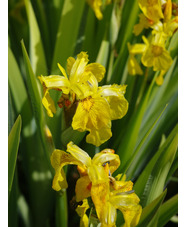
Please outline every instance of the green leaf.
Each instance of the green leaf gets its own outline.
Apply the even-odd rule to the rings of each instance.
[[[53,141],[48,128],[45,122],[44,116],[42,108],[41,99],[38,88],[36,78],[33,72],[29,59],[27,52],[25,48],[24,43],[22,40],[21,42],[23,54],[26,70],[26,75],[28,90],[30,97],[32,105],[32,107],[36,121],[40,135],[46,158],[48,162],[49,167],[52,173],[54,173],[54,171],[50,163],[50,157],[51,153],[54,149],[54,146]]]
[[[147,204],[153,200],[155,198],[162,192],[165,185],[166,180],[167,176],[172,164],[177,150],[178,142],[178,134],[176,134],[172,141],[170,145],[161,155],[156,164],[155,168],[152,172],[153,180],[153,182],[151,178],[150,180],[147,184],[150,182],[152,182],[152,183],[149,189],[150,189],[147,199]]]
[[[93,61],[94,59],[95,45],[92,45],[94,42],[96,38],[96,30],[97,20],[93,11],[88,5],[87,3],[85,6],[85,10],[86,8],[88,12],[87,13],[86,24],[84,34],[84,40],[82,46],[82,50],[87,51],[89,55],[90,61]]]
[[[13,227],[13,226],[16,227],[18,226],[18,216],[17,207],[18,209],[17,203],[18,195],[19,191],[18,184],[17,168],[15,168],[15,171],[13,180],[12,187],[8,200],[8,226]]]
[[[72,129],[74,128],[70,127],[68,128],[62,133],[61,138],[62,143],[66,148],[67,143],[69,143],[71,141],[75,143],[77,146],[80,143],[84,136],[85,136],[86,132],[80,132]]]
[[[149,119],[151,119],[157,115],[158,110],[167,104],[172,96],[177,90],[177,81],[175,76],[175,79],[174,84],[170,84],[171,80],[172,79],[174,70],[177,62],[177,58],[175,58],[173,63],[165,76],[164,82],[162,86],[154,86],[152,90],[152,93],[149,100],[147,110],[145,114],[145,118],[143,119],[142,126],[143,131],[146,129],[147,125]]]
[[[77,0],[79,1],[73,0],[66,0],[63,7],[60,22],[58,31],[56,39],[55,49],[52,64],[52,73],[55,74],[60,71],[57,67],[57,63],[59,63],[63,66],[65,66],[68,57],[72,56],[75,49],[76,43],[76,39],[78,35],[79,28],[82,15],[85,2],[84,0]]]
[[[28,99],[28,95],[26,90],[22,76],[18,66],[15,58],[10,48],[8,48],[8,81],[13,102],[14,103],[17,114],[21,114],[23,123],[23,127],[29,123],[31,121],[32,117],[32,112],[30,104]]]
[[[169,52],[170,50],[170,53],[173,58],[178,55],[178,32],[179,31],[175,32],[171,39],[168,49]]]
[[[149,98],[151,93],[151,91],[154,85],[155,79],[157,74],[156,74],[153,79],[149,88],[142,102],[139,106],[138,110],[136,112],[135,111],[131,117],[129,123],[128,121],[127,133],[124,135],[118,148],[118,152],[117,152],[120,157],[121,160],[123,160],[118,171],[119,172],[120,171],[125,172],[128,164],[127,164],[132,156],[135,147],[139,132],[142,120],[144,116]]]
[[[36,118],[36,121],[40,123],[38,124],[41,125],[43,124],[43,117],[41,101],[41,97],[39,93],[38,87],[35,75],[32,69],[32,68],[27,52],[22,39],[21,43],[23,54],[26,70],[26,81],[28,88],[28,90],[32,104],[32,109],[33,107],[34,114]]]
[[[16,202],[18,207],[20,217],[23,222],[25,227],[30,227],[31,219],[30,209],[27,202],[22,194],[19,194],[19,196]]]
[[[146,166],[136,182],[134,188],[136,193],[141,199],[141,203],[144,207],[144,205],[149,203],[162,193],[165,184],[166,178],[171,166],[175,156],[177,149],[177,142],[178,144],[177,138],[178,140],[177,125],[172,131],[166,141],[159,149],[154,156]]]
[[[164,199],[167,192],[167,190],[165,190],[165,191],[160,194],[162,195],[160,195],[153,201],[147,206],[142,210],[142,212],[140,220],[138,225],[136,226],[141,227],[147,226],[152,219],[156,214]]]
[[[129,0],[125,3],[123,11],[121,29],[118,37],[122,38],[121,39],[121,43],[118,49],[119,53],[119,54],[114,64],[112,75],[110,80],[109,83],[120,83],[123,71],[125,67],[126,59],[127,61],[128,55],[127,42],[131,42],[133,34],[132,35],[133,28],[136,22],[138,15],[139,8],[137,0],[133,1]],[[124,20],[125,17],[125,22]],[[130,11],[129,9],[130,7]],[[125,15],[124,13],[125,11]],[[127,20],[127,24],[126,22]]]
[[[11,90],[14,100],[14,101],[17,105],[17,110],[20,111],[23,105],[27,98],[27,95],[23,80],[18,66],[15,58],[9,46],[8,48],[8,80]]]
[[[26,8],[27,15],[29,24],[30,34],[30,56],[31,62],[33,69],[34,72],[37,76],[41,74],[47,75],[47,68],[43,46],[41,38],[41,36],[37,21],[31,4],[30,0],[24,0]]]
[[[106,68],[108,58],[109,52],[109,42],[107,40],[103,40],[101,44],[101,46],[99,52],[97,56],[96,62],[100,63],[102,65]]]
[[[56,15],[56,13],[54,10],[52,13],[55,15],[55,16],[49,17],[50,16],[46,16],[51,14],[51,12],[50,11],[48,14],[46,9],[51,8],[55,10],[54,5],[54,1],[46,1],[48,0],[43,1],[39,0],[34,0],[36,1],[31,1],[33,8],[34,13],[38,23],[38,26],[39,30],[43,45],[43,49],[45,53],[46,62],[49,69],[51,66],[51,60],[53,51],[52,51],[53,49],[51,45],[51,38],[52,34],[54,36],[56,35],[56,31],[55,33],[50,31],[49,21],[55,18]],[[54,23],[56,24],[53,24],[53,28],[59,24]],[[53,29],[52,30],[53,32]]]
[[[20,137],[21,127],[21,116],[19,115],[15,123],[14,124],[12,129],[9,135],[8,140],[8,193],[10,194],[12,186],[13,178],[14,178],[14,174],[16,163],[18,150]]]
[[[177,116],[178,118],[177,109],[178,105],[177,94],[176,94],[171,97],[171,98],[168,103],[168,105],[161,118],[154,127],[151,133],[149,134],[148,139],[145,140],[143,146],[139,149],[135,158],[127,171],[127,175],[129,178],[132,177],[134,178],[139,175],[142,170],[144,169],[147,162],[154,154],[154,153],[158,148],[162,135],[166,134],[174,127],[177,122]],[[158,109],[154,114],[145,125],[142,126],[139,135],[137,144],[140,144],[143,139],[150,129],[151,127],[150,123],[152,124],[156,118],[153,116],[158,116],[159,112],[163,110],[158,108]],[[146,134],[143,133],[146,132]],[[145,127],[145,132],[144,130]]]
[[[49,33],[51,44],[50,42],[52,49],[52,55],[54,50],[56,39],[56,37],[60,21],[60,18],[63,5],[65,0],[52,0],[54,1],[49,0],[45,0],[45,1],[41,3],[44,4],[43,9],[44,7],[46,21],[47,23],[47,29]],[[41,1],[39,0],[37,0],[37,1],[39,5]],[[48,16],[51,15],[53,16]],[[50,64],[52,63],[51,61]],[[52,60],[51,58],[50,60]],[[43,22],[44,24],[44,21]]]
[[[161,205],[163,206],[160,207],[159,214],[158,227],[162,227],[166,225],[165,224],[170,220],[170,218],[178,212],[178,195],[173,196],[171,199],[170,199]]]
[[[167,105],[166,105],[162,112],[160,114],[151,127],[142,139],[136,148],[134,152],[134,153],[129,161],[127,166],[125,167],[126,171],[127,171],[129,166],[132,165],[130,166],[135,166],[135,167],[137,166],[133,164],[133,160],[135,159],[138,154],[139,156],[139,152],[142,147],[146,142],[147,140],[148,142],[149,138],[155,127],[158,123],[161,119],[162,121],[162,116],[167,107]],[[127,176],[130,180],[133,176],[133,171],[131,174],[131,169],[129,173],[128,171],[127,174]],[[143,155],[143,152],[142,153]]]
[[[12,126],[13,128],[14,120],[14,115],[15,115],[13,107],[12,98],[10,93],[10,89],[8,89],[8,135],[10,133]]]
[[[178,152],[177,150],[175,157],[175,158],[171,167],[167,176],[166,183],[167,183],[178,168]]]

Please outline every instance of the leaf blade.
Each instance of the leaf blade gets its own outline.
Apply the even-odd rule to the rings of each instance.
[[[21,116],[19,115],[13,126],[13,127],[9,135],[8,140],[8,193],[10,194],[12,186],[12,184],[14,176],[15,169],[17,157],[18,150],[20,137],[21,127],[22,122],[21,120]]]
[[[28,19],[30,32],[30,54],[31,62],[33,69],[34,73],[37,75],[43,74],[46,75],[47,73],[47,67],[44,50],[43,47],[43,43],[42,43],[40,31],[38,25],[33,8],[32,7],[30,0],[24,0],[26,8],[26,11]]]
[[[160,206],[164,199],[167,192],[167,190],[163,191],[165,192],[162,192],[160,196],[158,197],[142,210],[142,214],[139,222],[138,227],[142,227],[147,226],[150,221],[154,216],[157,212]]]
[[[54,174],[54,170],[51,166],[50,161],[50,157],[51,153],[54,149],[54,146],[52,136],[49,129],[46,124],[42,108],[41,99],[38,88],[36,78],[32,69],[32,67],[23,41],[22,39],[21,43],[24,60],[26,68],[26,75],[28,90],[30,96],[32,107],[36,121],[37,125],[39,130],[40,136],[44,150],[50,171]]]
[[[173,196],[171,199],[170,199],[164,203],[162,205],[160,208],[159,214],[158,227],[163,227],[170,219],[170,218],[178,212],[178,195]]]

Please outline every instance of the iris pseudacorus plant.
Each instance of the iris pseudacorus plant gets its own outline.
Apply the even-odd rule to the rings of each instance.
[[[139,63],[135,58],[135,55],[142,54],[141,61],[144,66],[148,68],[153,67],[153,71],[160,71],[159,75],[156,79],[156,83],[161,86],[163,82],[163,76],[168,70],[173,62],[169,52],[166,48],[167,41],[174,33],[178,27],[178,17],[173,10],[173,4],[171,0],[168,0],[165,2],[158,0],[150,1],[146,0],[142,1],[143,0],[138,0],[139,7],[143,12],[139,15],[140,19],[139,23],[134,26],[134,31],[133,31],[135,35],[139,35],[144,29],[151,28],[152,30],[150,35],[147,39],[144,35],[142,38],[145,44],[138,43],[132,45],[128,44],[129,53],[128,68],[129,74],[134,75],[139,74],[137,75],[142,75],[143,73]]]
[[[119,156],[111,149],[105,149],[98,153],[91,159],[87,153],[71,142],[67,144],[67,152],[58,149],[54,150],[51,156],[51,164],[55,170],[55,174],[52,186],[54,190],[59,191],[68,187],[63,167],[70,164],[77,165],[80,176],[76,183],[75,192],[75,199],[78,205],[76,210],[81,219],[82,226],[88,226],[88,218],[86,215],[86,211],[89,207],[87,200],[89,197],[93,202],[93,209],[95,209],[97,216],[102,226],[116,226],[115,221],[116,223],[117,214],[116,210],[119,209],[123,214],[125,221],[125,226],[128,227],[137,225],[139,221],[142,209],[139,203],[139,199],[132,189],[133,185],[132,181],[126,181],[117,176],[116,180],[112,175],[119,166],[120,162]]]
[[[128,112],[128,103],[124,96],[126,89],[126,85],[118,85],[116,84],[112,85],[98,86],[98,82],[102,80],[105,74],[105,69],[100,63],[94,63],[88,64],[88,56],[86,52],[82,52],[77,55],[77,59],[70,57],[67,60],[67,75],[64,68],[59,63],[58,66],[63,76],[58,75],[42,76],[39,77],[40,81],[43,86],[44,95],[42,102],[47,111],[48,114],[51,118],[56,111],[55,103],[50,96],[49,90],[53,89],[62,91],[62,95],[58,102],[58,106],[61,107],[65,106],[69,109],[74,104],[76,108],[72,121],[72,128],[81,132],[86,131],[90,132],[86,138],[86,142],[99,146],[106,141],[112,136],[111,127],[111,120],[120,119]]]

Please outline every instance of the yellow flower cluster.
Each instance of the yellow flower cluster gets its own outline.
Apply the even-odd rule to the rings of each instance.
[[[99,87],[98,84],[103,78],[105,73],[105,68],[101,64],[95,63],[88,64],[88,56],[86,52],[82,52],[77,55],[77,60],[70,56],[67,61],[67,75],[64,68],[59,63],[58,66],[63,76],[58,75],[42,76],[39,77],[41,83],[43,87],[44,95],[42,102],[47,111],[48,114],[51,118],[56,111],[54,102],[50,96],[49,91],[52,89],[62,91],[62,95],[58,102],[59,107],[65,106],[69,108],[73,105],[77,106],[75,113],[72,120],[72,128],[81,132],[86,131],[90,132],[86,138],[86,142],[99,146],[106,141],[112,136],[111,127],[111,120],[120,119],[127,113],[128,107],[128,103],[124,96],[126,89],[126,85],[107,85]]]
[[[153,71],[160,71],[160,73],[156,80],[158,85],[162,85],[163,81],[163,76],[170,67],[172,63],[172,59],[169,53],[165,47],[167,41],[173,34],[177,30],[178,26],[178,21],[177,10],[176,12],[172,9],[176,9],[177,6],[171,2],[171,0],[164,1],[156,0],[138,0],[139,6],[143,13],[139,15],[140,19],[139,24],[134,25],[134,34],[139,35],[144,29],[151,28],[152,30],[151,34],[148,39],[144,35],[142,38],[145,44],[136,44],[132,45],[128,44],[129,53],[128,68],[129,74],[134,75],[138,74],[142,76],[143,72],[138,62],[135,57],[135,55],[142,54],[141,60],[142,64],[146,67],[153,67]]]
[[[90,196],[92,200],[99,220],[102,226],[112,227],[116,226],[117,210],[118,208],[123,214],[125,221],[124,227],[134,227],[138,224],[142,210],[142,208],[139,204],[139,199],[132,189],[133,185],[132,181],[126,181],[118,175],[116,178],[112,177],[113,172],[120,166],[120,160],[118,155],[114,153],[114,150],[110,149],[105,149],[98,153],[91,159],[87,153],[71,142],[67,144],[67,152],[60,150],[54,150],[51,156],[51,164],[55,170],[55,174],[52,186],[54,190],[59,191],[68,187],[63,168],[66,165],[72,164],[77,166],[80,176],[76,183],[75,191],[76,195],[75,198],[78,205],[76,211],[81,218],[80,222],[80,226],[88,227],[88,219],[86,212],[89,207],[87,200]]]

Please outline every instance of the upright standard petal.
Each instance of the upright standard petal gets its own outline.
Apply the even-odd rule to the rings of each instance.
[[[167,0],[167,2],[165,6],[164,15],[164,22],[167,22],[171,19],[172,15],[172,1],[171,0]]]
[[[70,57],[67,59],[67,74],[70,75],[71,73],[71,71],[72,67],[76,60],[74,59],[76,58]]]
[[[89,176],[90,180],[92,183],[92,185],[95,185],[103,183],[110,181],[109,180],[108,176],[103,167],[103,166],[92,164],[89,168],[88,166],[87,172]]]
[[[84,82],[86,81],[86,78],[84,78],[83,74],[85,70],[86,64],[87,66],[89,59],[88,61],[88,56],[86,52],[81,52],[81,53],[77,55],[77,59],[75,61],[72,65],[70,73],[70,77],[69,78],[71,83],[76,83],[81,81]]]
[[[120,159],[118,155],[113,153],[108,152],[106,153],[105,154],[105,150],[109,150],[111,149],[106,149],[101,152],[96,154],[95,153],[94,159],[93,157],[92,161],[96,166],[99,162],[102,165],[106,163],[108,163],[110,172],[112,173],[119,167],[120,163]]]
[[[98,88],[94,86],[88,81],[92,81],[92,77],[91,72],[89,75],[87,74],[84,82],[80,81],[81,82],[71,83],[71,90],[76,94],[76,98],[77,100],[81,100],[93,95],[96,91],[97,89]]]
[[[99,83],[103,78],[105,74],[106,70],[105,71],[105,67],[98,63],[90,63],[92,64],[88,64],[85,69],[85,72],[91,72],[96,78]]]
[[[91,159],[89,155],[83,150],[76,145],[72,142],[69,142],[67,145],[67,152],[68,152],[77,160],[82,163],[80,166],[84,165],[86,166],[90,166],[91,164]]]
[[[58,67],[65,78],[68,79],[67,75],[64,68],[58,63],[58,65],[57,63]]]

